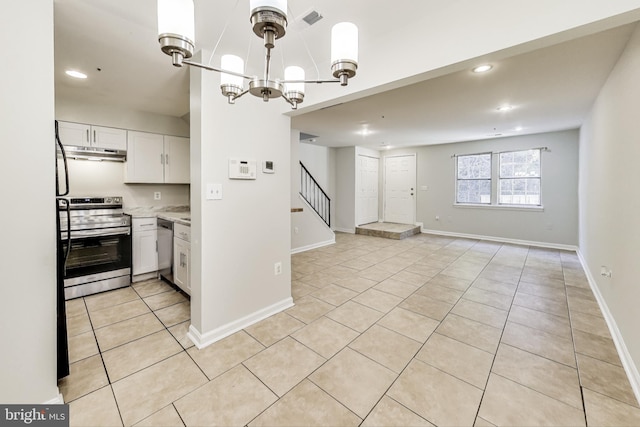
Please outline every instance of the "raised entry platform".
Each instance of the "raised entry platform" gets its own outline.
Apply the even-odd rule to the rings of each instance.
[[[373,223],[367,224],[356,227],[356,234],[358,234],[399,240],[421,233],[421,227],[409,224],[403,224],[384,222]]]

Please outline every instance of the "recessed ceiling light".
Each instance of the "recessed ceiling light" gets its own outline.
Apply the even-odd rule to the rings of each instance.
[[[68,75],[68,76],[79,79],[86,79],[87,77],[87,75],[81,72],[73,70],[68,70],[64,72]]]
[[[493,67],[494,66],[487,64],[483,64],[485,65],[481,65],[474,68],[471,70],[475,73],[481,73],[486,72],[492,69]]]
[[[504,105],[497,108],[497,111],[504,112],[512,110],[514,107],[510,105]]]
[[[518,132],[523,130],[523,127],[521,126],[519,126],[514,129],[514,130]]]

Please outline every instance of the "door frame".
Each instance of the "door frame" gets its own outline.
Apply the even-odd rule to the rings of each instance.
[[[383,202],[382,215],[383,221],[386,221],[387,212],[386,209],[387,205],[386,178],[386,167],[388,158],[409,157],[414,158],[412,160],[415,173],[415,180],[413,183],[414,192],[413,193],[413,200],[411,216],[412,214],[412,220],[411,224],[415,225],[417,217],[417,186],[417,155],[414,151],[414,153],[398,154],[393,154],[384,156],[383,168],[382,175],[382,192]]]

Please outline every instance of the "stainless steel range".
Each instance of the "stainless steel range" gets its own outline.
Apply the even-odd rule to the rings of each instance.
[[[66,197],[59,198],[58,205],[60,220],[61,238],[65,254],[64,275],[64,292],[66,300],[131,285],[131,217],[123,213],[122,197]]]

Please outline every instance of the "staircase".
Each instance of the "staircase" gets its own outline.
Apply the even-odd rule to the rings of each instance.
[[[330,218],[331,200],[309,172],[302,162],[300,162],[301,170],[300,194],[304,199],[314,210],[329,228],[331,225]]]

